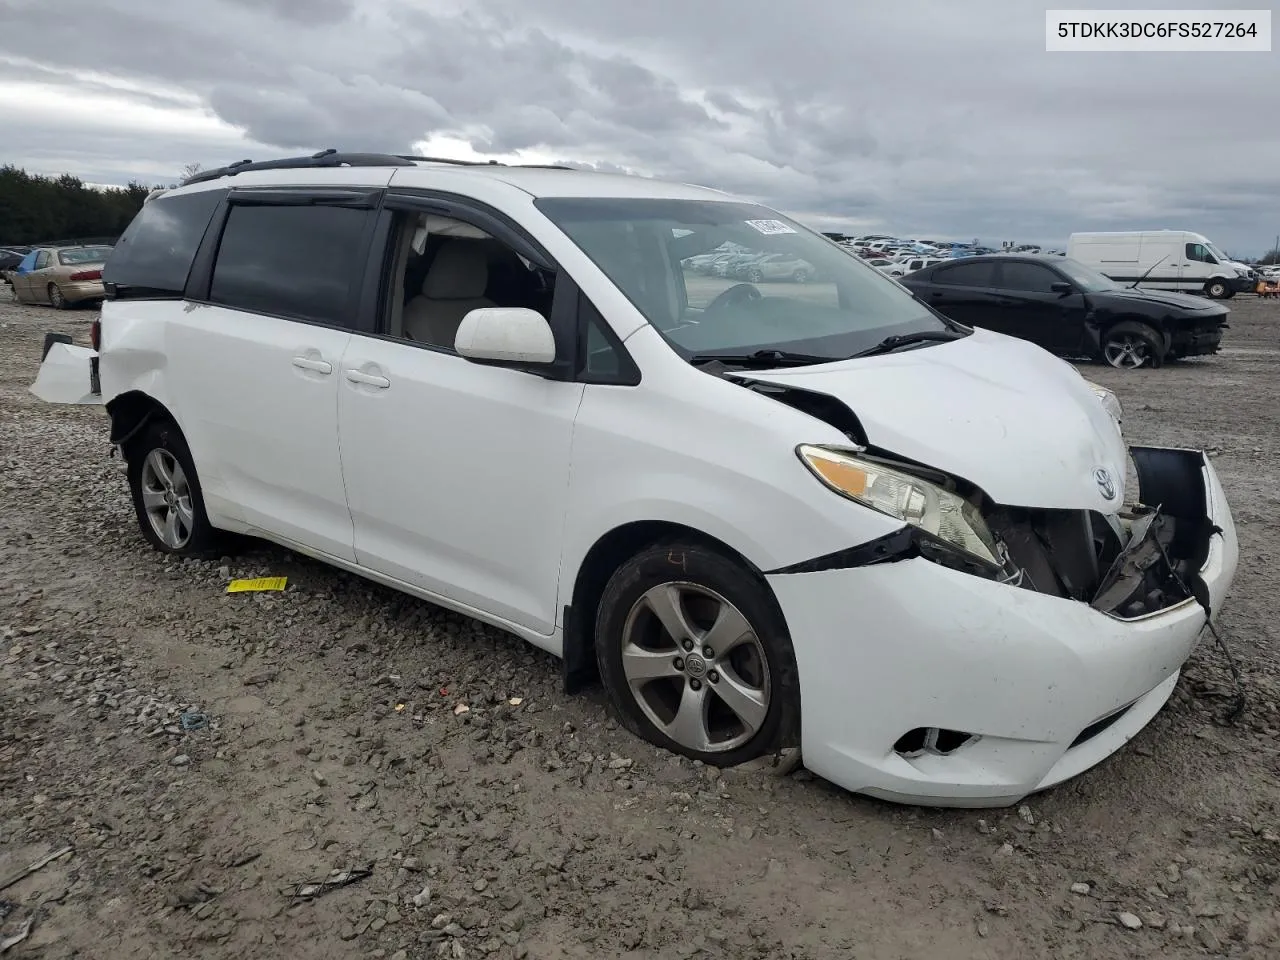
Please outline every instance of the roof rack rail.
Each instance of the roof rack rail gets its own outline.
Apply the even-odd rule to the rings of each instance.
[[[183,180],[182,186],[233,176],[243,172],[276,169],[292,169],[349,166],[354,167],[395,166],[412,166],[410,158],[397,155],[373,153],[342,153],[332,148],[308,156],[286,158],[275,160],[255,162],[246,159],[212,170],[199,172]]]
[[[400,159],[428,163],[469,166],[498,166],[537,169],[569,170],[573,168],[564,165],[544,164],[510,164],[494,160],[471,160],[407,155],[397,155]]]

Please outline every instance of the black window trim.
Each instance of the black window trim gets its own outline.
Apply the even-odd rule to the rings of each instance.
[[[352,324],[342,324],[304,315],[261,310],[215,302],[210,299],[211,284],[218,251],[233,206],[292,206],[308,204],[353,207],[367,211],[360,241],[361,248],[367,249],[374,239],[378,220],[376,209],[384,190],[338,190],[318,185],[314,187],[283,188],[279,187],[228,189],[217,206],[194,258],[182,299],[193,304],[218,307],[243,313],[280,319],[352,333],[362,333],[372,329],[363,306],[367,282],[368,262],[362,267],[350,294],[346,313],[352,317]]]

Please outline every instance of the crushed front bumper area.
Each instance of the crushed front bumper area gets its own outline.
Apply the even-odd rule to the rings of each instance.
[[[968,573],[912,551],[859,564],[768,575],[792,633],[801,679],[803,762],[814,772],[848,789],[897,801],[946,806],[1003,806],[1076,775],[1103,760],[1140,731],[1167,701],[1205,623],[1207,610],[1216,612],[1234,576],[1239,556],[1234,525],[1215,472],[1205,456],[1194,451],[1133,448],[1143,499],[1164,522],[1147,521],[1109,563],[1099,562],[1098,581],[1076,599],[1060,581],[1047,592]],[[1169,569],[1177,571],[1188,596],[1169,591]]]

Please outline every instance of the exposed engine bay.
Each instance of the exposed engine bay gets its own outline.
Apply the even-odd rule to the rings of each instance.
[[[875,542],[787,568],[793,572],[889,562],[922,556],[944,565],[1034,591],[1086,603],[1111,616],[1127,620],[1147,616],[1192,600],[1208,607],[1208,595],[1198,575],[1208,557],[1211,537],[1218,530],[1208,518],[1203,456],[1199,451],[1140,447],[1129,448],[1138,489],[1123,509],[1111,516],[1092,511],[1009,507],[991,503],[979,490],[922,465],[908,463],[870,443],[856,414],[839,399],[818,391],[760,381],[725,370],[717,375],[801,410],[833,426],[865,450],[864,459],[877,460],[955,489],[979,510],[995,539],[1001,565],[989,564],[911,526]]]

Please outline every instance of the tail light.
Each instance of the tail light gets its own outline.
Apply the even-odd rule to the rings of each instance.
[[[70,274],[69,280],[73,282],[79,282],[97,280],[101,280],[102,276],[101,268],[92,270],[81,271]]]
[[[90,337],[92,349],[99,352],[101,341],[101,318],[93,320],[90,330]]]

